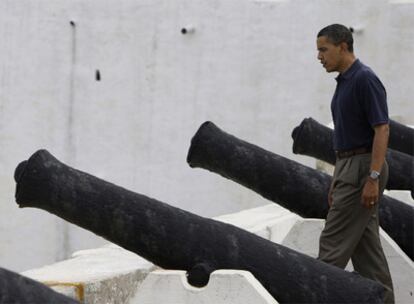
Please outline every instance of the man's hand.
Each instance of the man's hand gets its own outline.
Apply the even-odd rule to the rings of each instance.
[[[364,186],[362,194],[362,198],[361,201],[364,206],[365,207],[369,209],[373,207],[378,201],[379,197],[379,183],[378,179],[376,180],[371,179],[373,178],[367,178],[367,180]]]
[[[374,170],[374,171],[381,172],[385,159],[387,148],[389,133],[389,128],[388,124],[382,124],[374,127],[375,134],[374,137],[372,149],[372,156],[370,168],[370,172]],[[373,180],[372,178],[368,177],[363,189],[361,201],[364,206],[369,209],[373,207],[377,203],[379,199],[379,179]]]

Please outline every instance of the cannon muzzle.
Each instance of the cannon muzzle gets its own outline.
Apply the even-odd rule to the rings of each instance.
[[[217,269],[237,269],[250,271],[279,303],[382,303],[383,287],[377,283],[314,259],[310,257],[264,239],[234,226],[195,215],[143,195],[132,192],[88,174],[69,167],[60,162],[45,150],[40,150],[30,157],[27,164],[17,166],[16,202],[22,207],[34,207],[46,210],[138,254],[159,266],[169,269],[188,270],[190,284],[203,287],[208,281],[208,274]]]
[[[223,131],[211,122],[206,122],[199,129],[192,139],[186,162],[192,167],[203,168],[219,174],[249,188],[266,198],[305,218],[326,218],[328,210],[328,203],[327,196],[332,177],[324,173],[308,167],[268,151],[239,139]],[[414,256],[414,207],[387,196],[382,196],[379,206],[380,225],[408,256],[413,260]]]

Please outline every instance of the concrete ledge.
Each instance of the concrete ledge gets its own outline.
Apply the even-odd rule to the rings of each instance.
[[[274,304],[278,303],[254,277],[250,272],[237,270],[219,270],[212,273],[208,285],[202,288],[196,288],[188,284],[185,271],[174,271],[158,270],[149,274],[142,284],[138,288],[136,295],[131,299],[130,304],[153,304],[157,303],[168,304],[229,304],[233,303],[242,304]]]
[[[137,294],[139,298],[143,297],[148,300],[147,293],[153,293],[153,289],[146,290],[139,286],[149,273],[157,267],[135,254],[113,244],[111,244],[100,248],[75,252],[70,259],[61,262],[24,272],[24,275],[39,281],[61,293],[85,303],[133,303],[130,297],[139,290]],[[199,289],[188,285],[184,272],[178,271],[158,271],[154,274],[151,273],[151,278],[162,278],[163,282],[156,290],[162,291],[161,294],[178,293],[184,294],[189,291],[193,296],[193,303],[200,303],[201,299],[209,299],[206,303],[218,303],[219,299],[233,299],[238,303],[277,303],[249,272],[232,270],[221,270],[213,273],[210,282],[207,287]],[[300,217],[275,204],[269,205],[219,217],[215,219],[241,227],[267,239],[279,242],[288,234],[291,228]],[[242,302],[241,298],[251,299],[251,302]],[[178,290],[170,290],[173,285],[179,286]],[[212,294],[216,294],[217,299],[212,299]],[[148,280],[147,285],[155,284]],[[174,302],[178,303],[191,303],[189,302]],[[250,290],[246,296],[246,290]],[[197,295],[201,295],[200,301]],[[163,302],[150,302],[154,303],[165,303]],[[223,290],[222,286],[227,286]],[[142,297],[139,293],[143,293]]]
[[[101,248],[76,252],[71,259],[41,268],[24,272],[23,274],[44,283],[57,291],[86,303],[157,303],[172,303],[176,304],[197,303],[277,303],[254,277],[251,273],[245,271],[231,270],[217,270],[211,276],[209,284],[203,288],[194,288],[187,283],[185,271],[161,270],[152,271],[157,267],[133,253],[111,244]],[[233,214],[220,216],[214,219],[238,226],[269,240],[273,241],[313,257],[317,257],[318,251],[319,237],[324,225],[324,220],[316,219],[304,219],[275,204],[271,204],[262,207],[246,210]],[[390,237],[381,229],[381,240],[389,265],[393,279],[396,298],[397,303],[414,303],[413,293],[414,269],[413,263]],[[348,270],[352,270],[352,264],[348,263]]]
[[[388,234],[381,229],[380,230],[381,243],[388,262],[393,281],[396,303],[414,303],[414,264],[410,259],[388,235]],[[282,244],[288,247],[316,258],[318,254],[319,237],[324,225],[325,220],[315,219],[299,219],[282,242]],[[352,264],[350,261],[346,269],[352,271],[353,269]]]
[[[264,206],[241,211],[241,212],[220,216],[215,218],[216,220],[231,224],[248,231],[273,242],[280,243],[289,232],[298,219],[302,218],[301,217],[274,203]]]
[[[26,271],[21,274],[41,282],[47,285],[56,291],[85,303],[128,303],[128,300],[135,291],[137,287],[145,278],[149,272],[155,269],[155,266],[141,257],[118,246],[112,244],[96,249],[79,251],[74,253],[71,259],[50,265],[37,269]]]

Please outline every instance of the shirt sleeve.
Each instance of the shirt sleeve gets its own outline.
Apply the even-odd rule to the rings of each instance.
[[[384,87],[381,82],[376,75],[371,72],[366,72],[361,75],[359,82],[359,90],[360,102],[368,120],[369,124],[373,127],[377,125],[389,123],[386,91]]]

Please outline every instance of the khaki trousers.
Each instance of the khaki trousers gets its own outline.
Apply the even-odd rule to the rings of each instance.
[[[361,203],[362,191],[369,174],[371,159],[371,154],[361,154],[347,158],[341,159],[336,162],[333,180],[333,203],[328,213],[326,223],[320,237],[319,259],[325,262],[344,269],[351,258],[355,270],[363,276],[378,282],[385,287],[384,303],[394,303],[393,285],[387,262],[380,242],[379,227],[378,202],[370,209],[365,208]],[[388,166],[385,162],[382,170],[379,183],[381,196],[388,178]]]

